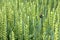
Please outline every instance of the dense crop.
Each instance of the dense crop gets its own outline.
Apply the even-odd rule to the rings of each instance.
[[[0,0],[0,40],[60,40],[60,0]]]

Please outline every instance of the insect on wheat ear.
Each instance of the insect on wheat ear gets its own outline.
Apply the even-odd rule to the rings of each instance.
[[[42,18],[43,18],[43,14],[40,14],[39,17]]]

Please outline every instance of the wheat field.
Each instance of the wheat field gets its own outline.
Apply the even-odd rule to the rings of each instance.
[[[0,0],[0,40],[60,40],[60,0]]]

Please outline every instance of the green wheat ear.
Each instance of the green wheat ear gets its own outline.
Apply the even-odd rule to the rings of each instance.
[[[14,33],[12,30],[9,36],[10,38],[10,40],[15,40]]]

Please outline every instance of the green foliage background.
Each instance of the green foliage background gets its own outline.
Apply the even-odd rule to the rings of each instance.
[[[0,0],[0,40],[60,40],[60,0]],[[39,17],[40,14],[44,15],[43,18],[43,19]]]

